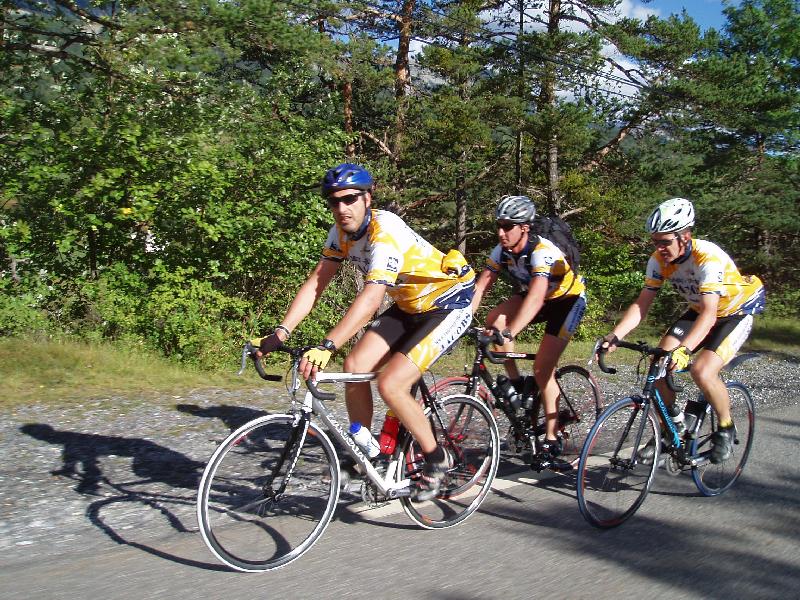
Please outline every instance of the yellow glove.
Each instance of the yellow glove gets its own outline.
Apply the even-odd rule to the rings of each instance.
[[[469,268],[468,264],[461,252],[455,249],[451,249],[443,258],[441,264],[441,270],[443,272],[451,277],[458,277],[464,275]]]
[[[311,365],[315,366],[319,369],[324,369],[328,363],[332,355],[330,350],[320,347],[316,347],[307,351],[303,356]]]
[[[688,366],[691,361],[691,356],[687,348],[682,345],[672,352],[672,362],[677,370],[685,370]]]

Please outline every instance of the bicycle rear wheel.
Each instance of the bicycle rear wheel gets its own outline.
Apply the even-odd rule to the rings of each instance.
[[[719,495],[732,487],[741,474],[749,455],[752,446],[755,414],[753,401],[747,387],[737,382],[726,383],[730,398],[730,409],[736,431],[732,457],[722,463],[714,464],[708,460],[712,446],[711,437],[718,427],[718,420],[715,412],[709,408],[702,418],[696,437],[691,446],[691,453],[693,457],[701,458],[701,464],[692,468],[692,476],[699,491],[706,496]]]
[[[332,517],[339,496],[339,473],[336,453],[327,435],[311,423],[306,431],[302,424],[294,425],[292,415],[269,415],[249,422],[230,435],[214,452],[204,472],[199,486],[197,512],[202,537],[214,555],[224,563],[239,571],[263,571],[283,566],[301,556],[322,534]],[[286,473],[293,467],[289,477]]]
[[[609,528],[619,525],[632,516],[645,499],[653,480],[660,451],[660,429],[653,411],[644,408],[641,398],[629,398],[618,401],[605,410],[591,429],[580,456],[577,478],[577,497],[581,513],[590,524],[600,528]],[[654,454],[647,464],[638,456],[643,447],[652,439],[654,444]]]
[[[555,376],[560,389],[559,404],[559,427],[563,436],[563,443],[562,456],[574,465],[578,462],[586,437],[601,411],[601,395],[599,387],[596,381],[589,371],[582,367],[575,365],[567,365],[557,370]]]
[[[489,409],[480,401],[469,395],[452,395],[438,401],[436,410],[426,409],[426,414],[438,441],[453,458],[453,466],[446,476],[440,495],[434,500],[417,502],[408,497],[401,498],[401,505],[408,516],[423,528],[434,529],[451,527],[463,521],[478,508],[489,492],[499,464],[499,436],[496,424]],[[424,463],[424,456],[418,444],[409,436],[402,449],[403,455],[401,478],[408,478],[413,482],[419,477]]]

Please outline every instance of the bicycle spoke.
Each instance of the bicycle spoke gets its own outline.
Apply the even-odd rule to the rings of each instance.
[[[444,528],[460,523],[476,510],[489,491],[499,462],[499,438],[493,418],[485,405],[473,397],[456,395],[445,398],[435,413],[428,415],[437,439],[453,459],[453,467],[448,471],[443,489],[439,497],[431,501],[417,502],[408,497],[400,499],[404,510],[414,521],[426,528]],[[414,480],[418,477],[424,463],[424,456],[415,441],[410,439],[403,451],[405,457],[402,477]]]
[[[700,459],[700,464],[692,469],[693,479],[702,495],[711,496],[720,494],[731,488],[741,474],[748,457],[752,443],[754,422],[754,407],[752,399],[746,387],[738,383],[728,383],[727,387],[729,392],[731,413],[736,429],[736,435],[732,456],[722,463],[714,464],[710,462],[711,436],[718,426],[718,421],[713,411],[705,414],[696,440],[692,443],[691,454]]]
[[[289,415],[268,417],[251,422],[223,443],[212,458],[202,478],[199,492],[198,515],[204,539],[218,558],[237,570],[252,571],[272,569],[286,564],[306,551],[321,534],[331,517],[338,497],[338,469],[333,448],[311,425],[306,436],[298,435]]]
[[[581,453],[577,478],[578,503],[582,514],[592,525],[604,528],[620,525],[635,512],[644,500],[652,482],[658,458],[658,448],[660,444],[656,419],[649,410],[643,410],[637,402],[629,398],[618,401],[605,411],[591,430]],[[641,455],[644,446],[653,439],[655,454],[648,460]]]

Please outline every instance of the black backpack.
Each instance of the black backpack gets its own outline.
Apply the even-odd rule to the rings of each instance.
[[[562,219],[556,215],[551,216],[537,215],[534,220],[531,226],[531,232],[550,241],[554,244],[563,252],[570,267],[574,273],[578,273],[580,261],[580,248],[573,234],[570,226]]]

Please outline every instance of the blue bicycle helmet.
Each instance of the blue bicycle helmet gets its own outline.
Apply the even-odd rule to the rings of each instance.
[[[355,189],[371,191],[374,185],[374,180],[368,171],[361,166],[349,163],[344,163],[330,169],[326,172],[322,182],[322,194],[327,197],[333,192],[344,189]]]

